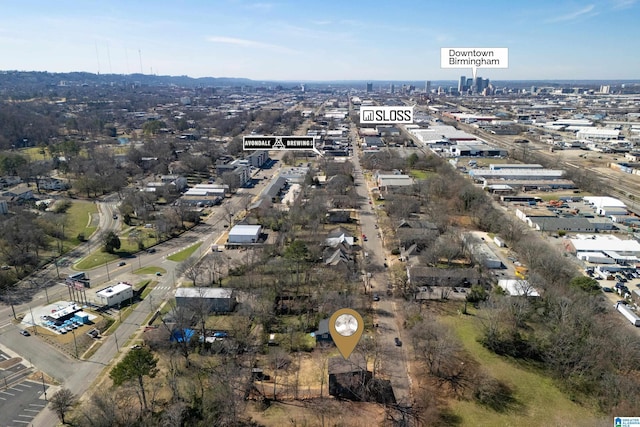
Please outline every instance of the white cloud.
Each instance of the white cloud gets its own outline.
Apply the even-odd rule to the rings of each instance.
[[[546,22],[549,23],[562,22],[571,21],[582,17],[589,16],[594,16],[598,13],[593,11],[596,5],[591,4],[577,11],[556,17],[547,20]]]
[[[285,53],[299,53],[294,50],[284,46],[277,45],[266,43],[261,42],[253,40],[230,37],[218,36],[212,36],[207,38],[207,41],[214,43],[227,44],[250,48],[268,49],[274,51]]]
[[[612,0],[614,10],[615,9],[626,9],[631,7],[638,2],[636,1],[638,0]]]

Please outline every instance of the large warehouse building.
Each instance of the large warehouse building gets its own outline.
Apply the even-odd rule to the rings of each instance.
[[[518,168],[509,168],[505,169],[473,169],[469,171],[469,175],[476,180],[490,179],[513,180],[552,180],[562,178],[564,174],[564,170],[559,170],[539,168],[530,168],[526,169]]]

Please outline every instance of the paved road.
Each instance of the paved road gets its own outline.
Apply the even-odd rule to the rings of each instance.
[[[380,230],[376,228],[377,218],[374,205],[369,203],[371,196],[361,168],[358,155],[359,149],[354,147],[354,155],[352,159],[354,164],[356,191],[363,204],[360,213],[360,222],[362,233],[367,236],[367,241],[362,242],[363,250],[369,254],[366,258],[365,272],[371,274],[369,293],[378,293],[381,300],[372,304],[375,310],[374,323],[378,324],[378,340],[384,355],[382,362],[382,372],[388,376],[391,381],[397,402],[403,406],[409,406],[411,401],[410,382],[406,360],[405,347],[399,347],[395,345],[395,337],[402,337],[399,312],[401,301],[386,296],[387,285],[389,281],[388,270],[383,266],[387,261],[381,236],[377,235]],[[356,142],[354,134],[352,138]]]

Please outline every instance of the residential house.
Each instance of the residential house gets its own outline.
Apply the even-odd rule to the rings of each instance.
[[[0,187],[4,188],[11,187],[12,187],[21,183],[22,179],[18,176],[17,176],[5,175],[7,176],[0,177]]]
[[[398,238],[401,247],[409,247],[415,244],[418,251],[426,247],[428,243],[433,241],[438,236],[438,227],[434,224],[428,221],[420,220],[410,220],[402,219],[396,229],[396,237]]]
[[[355,245],[355,236],[351,235],[349,231],[341,227],[337,227],[329,232],[325,240],[325,245],[334,248],[344,244],[345,246],[351,247]]]
[[[320,320],[318,328],[314,333],[314,335],[316,340],[316,344],[322,344],[326,345],[329,344],[333,344],[333,340],[330,333],[329,328],[329,319],[328,318]]]
[[[66,181],[60,179],[54,178],[45,178],[39,181],[38,185],[41,190],[56,191],[61,191],[70,188],[70,184]]]
[[[9,201],[13,202],[17,202],[30,200],[34,199],[33,193],[31,189],[27,184],[20,184],[13,187],[3,192],[1,196],[7,197]]]
[[[326,215],[326,221],[330,223],[352,223],[351,210],[335,209],[331,209]]]
[[[187,178],[179,175],[173,174],[168,175],[161,175],[160,182],[165,185],[171,185],[175,186],[176,190],[180,192],[184,191],[187,187]]]
[[[385,404],[395,404],[396,400],[390,381],[374,378],[372,373],[355,361],[356,356],[353,355],[347,360],[340,357],[329,358],[328,363],[329,385],[329,394],[337,398],[345,399],[364,402],[375,402]]]
[[[480,273],[474,268],[450,268],[446,269],[434,267],[417,266],[407,267],[407,277],[408,281],[411,285],[416,287],[431,286],[466,287],[470,287],[480,283]]]

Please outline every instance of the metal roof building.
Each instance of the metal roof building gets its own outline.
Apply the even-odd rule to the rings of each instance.
[[[228,243],[237,244],[257,243],[261,232],[261,225],[250,225],[240,224],[235,226],[230,230],[228,238]]]

